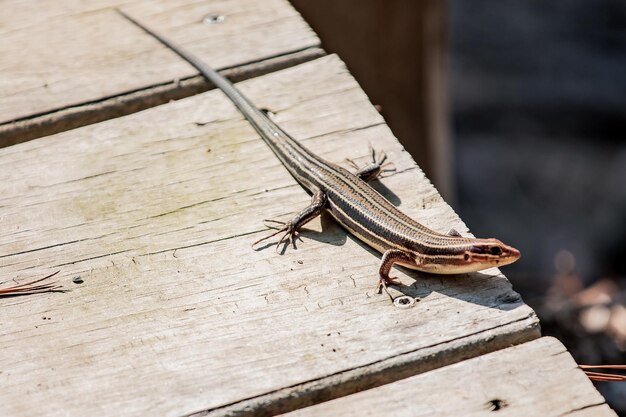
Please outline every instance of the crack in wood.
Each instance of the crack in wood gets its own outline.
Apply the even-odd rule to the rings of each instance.
[[[88,239],[81,239],[60,243],[46,246],[17,252],[12,253],[3,255],[0,255],[0,259],[14,256],[26,254],[57,247],[63,246],[80,242],[81,241],[88,240],[91,238],[86,238]]]
[[[101,255],[85,258],[69,262],[58,264],[54,266],[54,268],[59,267],[65,266],[72,265],[79,263],[102,258],[119,254],[123,253],[132,252],[130,251],[132,250],[128,249],[127,250],[123,250],[109,253]]]
[[[573,409],[565,413],[560,414],[558,417],[561,417],[569,415],[573,413],[587,409],[601,406],[606,405],[606,401],[603,401],[592,404],[590,404],[577,408]]]

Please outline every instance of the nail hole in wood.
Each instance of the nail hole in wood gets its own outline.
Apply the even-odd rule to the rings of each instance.
[[[217,24],[222,23],[225,19],[224,15],[211,14],[206,16],[203,19],[203,23],[208,24]]]
[[[412,307],[415,303],[416,302],[415,298],[408,296],[401,296],[394,299],[394,305],[399,308],[408,308]]]
[[[499,399],[494,399],[487,402],[487,408],[491,411],[498,411],[508,406],[507,402],[503,400]]]

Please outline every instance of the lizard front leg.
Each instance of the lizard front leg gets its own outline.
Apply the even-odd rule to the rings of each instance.
[[[379,294],[384,289],[393,302],[393,298],[386,287],[389,285],[400,285],[400,282],[395,278],[389,276],[391,269],[395,263],[402,261],[409,262],[413,261],[413,257],[409,253],[396,249],[388,249],[383,254],[379,268],[379,281],[377,289]]]
[[[253,247],[259,243],[284,232],[283,234],[276,244],[276,251],[284,241],[290,242],[295,250],[295,238],[296,240],[298,230],[305,224],[316,217],[320,215],[322,210],[326,204],[327,200],[326,194],[318,189],[313,193],[310,205],[302,210],[289,221],[285,222],[269,219],[264,221],[283,225],[277,231],[256,241],[252,245]]]

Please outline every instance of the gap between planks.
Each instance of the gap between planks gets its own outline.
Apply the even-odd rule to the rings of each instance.
[[[540,327],[535,313],[531,312],[528,316],[516,321],[444,342],[435,344],[415,351],[408,352],[376,362],[314,380],[281,389],[214,409],[200,411],[185,415],[187,417],[262,417],[286,413],[388,384],[436,369],[535,340],[541,337]],[[524,324],[520,329],[519,324]]]
[[[216,88],[201,75],[189,77],[143,88],[117,95],[66,107],[38,114],[30,115],[0,124],[0,148],[22,143],[34,139],[119,117],[134,113],[172,101],[199,94]],[[221,73],[235,83],[284,69],[317,59],[326,55],[325,51],[318,47],[308,47],[260,60],[246,63],[233,67],[221,69]]]

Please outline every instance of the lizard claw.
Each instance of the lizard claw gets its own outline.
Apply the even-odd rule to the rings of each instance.
[[[279,228],[275,225],[283,226],[287,225],[287,222],[282,221],[273,219],[264,219],[263,222],[263,224],[267,227],[271,229],[277,229]]]
[[[389,294],[388,287],[390,285],[396,286],[400,286],[402,285],[398,278],[394,277],[380,277],[379,281],[377,285],[377,293],[379,294],[384,290],[390,298],[393,303],[394,299],[390,293]]]

